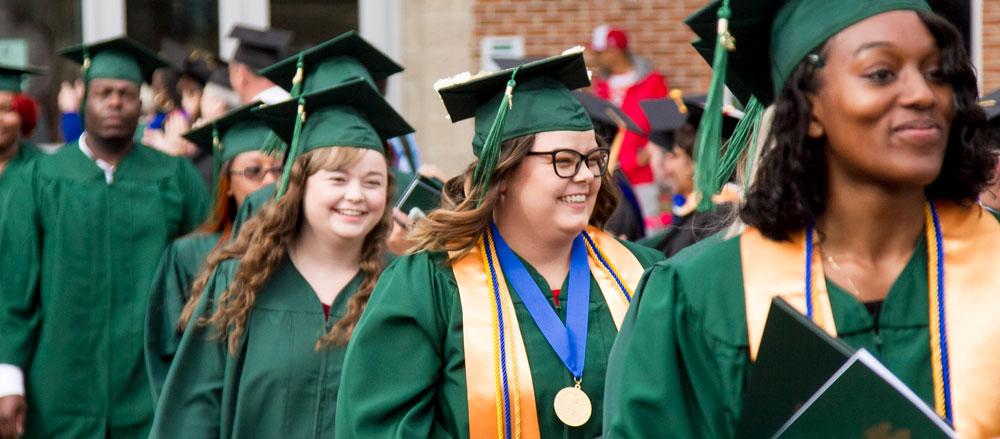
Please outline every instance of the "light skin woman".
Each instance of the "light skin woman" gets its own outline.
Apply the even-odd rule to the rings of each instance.
[[[194,282],[194,295],[202,298],[188,303],[181,321],[188,326],[166,380],[151,437],[174,437],[178,434],[241,437],[248,434],[286,434],[294,436],[333,428],[333,410],[343,350],[369,298],[383,264],[383,246],[392,221],[387,206],[392,185],[385,156],[375,150],[350,147],[324,147],[307,152],[296,159],[286,193],[263,208],[242,230],[235,240],[210,256],[206,271]],[[331,404],[330,410],[305,410],[313,404]],[[289,409],[317,415],[290,418]],[[235,366],[241,370],[234,376],[226,372]]]
[[[617,205],[616,187],[607,171],[609,150],[598,143],[589,117],[565,86],[538,72],[551,65],[578,66],[585,80],[582,58],[568,55],[540,61],[524,68],[505,127],[506,132],[482,143],[479,134],[473,142],[480,160],[446,183],[441,207],[419,221],[412,236],[417,243],[413,253],[397,259],[383,275],[346,355],[338,411],[338,437],[496,437],[497,413],[515,413],[509,425],[527,435],[591,437],[601,431],[597,415],[569,422],[556,417],[554,398],[562,389],[573,388],[590,398],[593,413],[600,413],[607,350],[617,333],[614,310],[628,307],[619,287],[599,283],[605,274],[595,260],[589,266],[585,240],[592,237],[613,265],[634,267],[636,284],[644,266],[660,259],[657,252],[620,242],[600,229]],[[520,381],[516,409],[497,409],[494,377],[500,363],[512,361],[514,347],[495,357],[499,332],[521,334],[525,359],[518,359],[517,374],[507,368],[509,384]],[[583,368],[569,370],[536,322],[549,314],[571,333],[580,321],[586,321],[586,333],[575,332],[586,343],[584,355],[568,361]],[[562,110],[547,117],[534,117],[534,109],[554,108],[538,104],[549,99]],[[476,114],[477,130],[489,127],[490,114]],[[490,250],[519,259],[523,272],[511,264],[515,258],[493,259]],[[485,297],[499,297],[500,308],[482,308]],[[501,274],[508,282],[490,282],[485,266],[492,265],[497,280]],[[497,146],[495,164],[487,170],[492,145]],[[488,185],[477,179],[485,168],[491,177]],[[503,329],[491,330],[484,322],[503,322]],[[489,84],[506,82],[506,78],[481,80]],[[480,105],[489,111],[496,101],[486,101]],[[454,87],[479,87],[474,83],[462,83]]]
[[[972,248],[955,241],[969,223],[995,229],[997,220],[974,204],[977,195],[991,176],[994,158],[989,153],[986,119],[976,104],[976,79],[958,33],[944,20],[913,5],[916,10],[890,10],[861,19],[833,35],[794,67],[775,99],[775,115],[769,138],[773,147],[764,154],[758,173],[740,213],[749,230],[736,238],[700,246],[649,273],[616,344],[609,374],[605,436],[623,437],[670,429],[680,437],[733,437],[749,375],[770,296],[759,296],[754,275],[771,272],[753,259],[780,266],[804,264],[807,256],[822,266],[822,284],[806,286],[802,270],[789,281],[803,290],[779,294],[824,328],[854,347],[869,350],[931,407],[947,405],[936,398],[930,323],[928,282],[930,242],[935,237],[930,215],[939,215],[945,249],[962,247],[964,254],[947,255],[943,271],[964,269],[957,261],[975,259]],[[956,383],[973,378],[954,375],[952,411],[938,412],[971,438],[1000,426],[981,421],[991,417],[974,392]],[[979,285],[945,285],[944,294],[953,296],[949,312],[959,312],[963,294],[974,298]],[[626,372],[635,368],[661,370],[643,387]],[[807,315],[803,291],[830,307]],[[971,336],[950,325],[952,341],[986,336],[993,328]],[[984,351],[973,361],[988,369],[994,354]],[[779,260],[769,249],[779,246],[794,257]],[[995,374],[975,377],[982,383],[998,382]],[[806,256],[805,239],[812,239],[815,254]],[[649,415],[663,412],[676,414],[656,421]],[[968,315],[949,315],[950,320],[974,318]],[[961,355],[951,357],[956,363],[969,364]],[[991,279],[993,274],[983,272],[979,279]],[[872,404],[859,395],[858,404]]]

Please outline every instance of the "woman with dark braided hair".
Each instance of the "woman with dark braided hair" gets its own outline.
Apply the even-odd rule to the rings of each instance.
[[[384,242],[391,226],[390,202],[395,187],[383,149],[383,140],[413,131],[365,79],[360,79],[254,110],[290,147],[287,167],[277,197],[248,222],[237,238],[209,256],[206,269],[193,284],[192,297],[180,318],[187,326],[168,374],[158,404],[151,437],[333,437],[342,361],[347,344],[384,266]]]
[[[732,239],[701,243],[648,272],[612,352],[606,394],[605,437],[653,437],[668,431],[671,437],[733,437],[771,301],[779,296],[823,329],[853,347],[867,349],[964,437],[1000,436],[1000,321],[994,316],[1000,307],[1000,275],[994,266],[1000,257],[1000,221],[975,203],[977,195],[991,177],[993,165],[984,113],[976,104],[976,77],[957,30],[920,0],[842,0],[833,5],[823,0],[718,0],[688,20],[704,40],[715,40],[716,26],[696,27],[706,17],[726,17],[736,46],[729,59],[730,87],[738,94],[775,106],[768,144],[740,215],[748,229]],[[864,431],[815,432],[821,436],[863,437]],[[863,395],[857,395],[858,404],[873,404]]]

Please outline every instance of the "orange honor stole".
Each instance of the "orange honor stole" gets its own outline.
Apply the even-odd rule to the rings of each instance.
[[[459,292],[463,315],[463,329],[470,432],[470,438],[536,438],[540,436],[530,368],[519,326],[505,281],[489,234],[485,233],[475,250],[455,261],[452,266]],[[586,241],[591,275],[599,285],[615,324],[619,328],[644,270],[641,264],[629,250],[609,234],[592,227],[583,235]]]
[[[1000,308],[1000,275],[997,264],[1000,259],[1000,223],[978,205],[961,206],[951,202],[937,201],[935,205],[940,231],[940,253],[943,257],[942,283],[943,310],[939,309],[939,298],[930,296],[930,326],[935,392],[935,405],[939,414],[950,413],[957,433],[962,437],[1000,437],[1000,320],[996,317]],[[748,228],[740,238],[748,337],[751,360],[756,358],[771,299],[779,295],[804,314],[808,307],[806,303],[804,261],[806,257],[805,233],[799,233],[789,242],[772,242],[754,228]],[[837,333],[829,300],[826,290],[821,258],[813,253],[811,267],[812,287],[812,320],[834,337]],[[934,225],[928,224],[929,257],[931,264],[936,262],[937,239],[933,235]],[[934,267],[929,267],[929,290],[932,296],[937,292],[938,274]],[[948,365],[950,380],[942,380],[942,364]],[[947,348],[942,355],[938,337],[943,338]],[[945,409],[945,392],[950,394],[950,407]],[[939,310],[943,323],[944,331],[938,330]]]

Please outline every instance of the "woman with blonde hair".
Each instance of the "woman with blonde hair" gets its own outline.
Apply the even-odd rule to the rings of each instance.
[[[384,240],[391,226],[389,203],[393,186],[383,148],[384,139],[413,131],[365,80],[360,79],[256,111],[291,146],[277,199],[246,224],[237,239],[209,257],[208,270],[195,281],[193,294],[201,299],[185,308],[186,330],[167,378],[157,410],[151,437],[286,437],[329,436],[333,433],[341,365],[347,343],[382,271]]]
[[[570,53],[439,88],[453,122],[475,116],[476,130],[473,147],[480,160],[446,185],[443,207],[417,223],[418,252],[396,260],[380,280],[346,355],[338,413],[337,437],[488,437],[539,436],[592,437],[600,434],[604,375],[607,355],[633,291],[645,267],[661,258],[656,251],[618,241],[600,229],[618,202],[607,172],[609,150],[598,144],[591,121],[570,90],[590,84],[581,52]]]

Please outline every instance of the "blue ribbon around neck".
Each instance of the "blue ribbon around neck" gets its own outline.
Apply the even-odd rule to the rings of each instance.
[[[564,325],[522,262],[506,243],[495,225],[490,223],[497,254],[503,274],[518,294],[540,331],[575,379],[581,379],[584,371],[588,325],[590,293],[590,277],[586,247],[582,237],[578,236],[574,239],[571,250],[568,288],[566,292],[567,302],[566,324]]]

